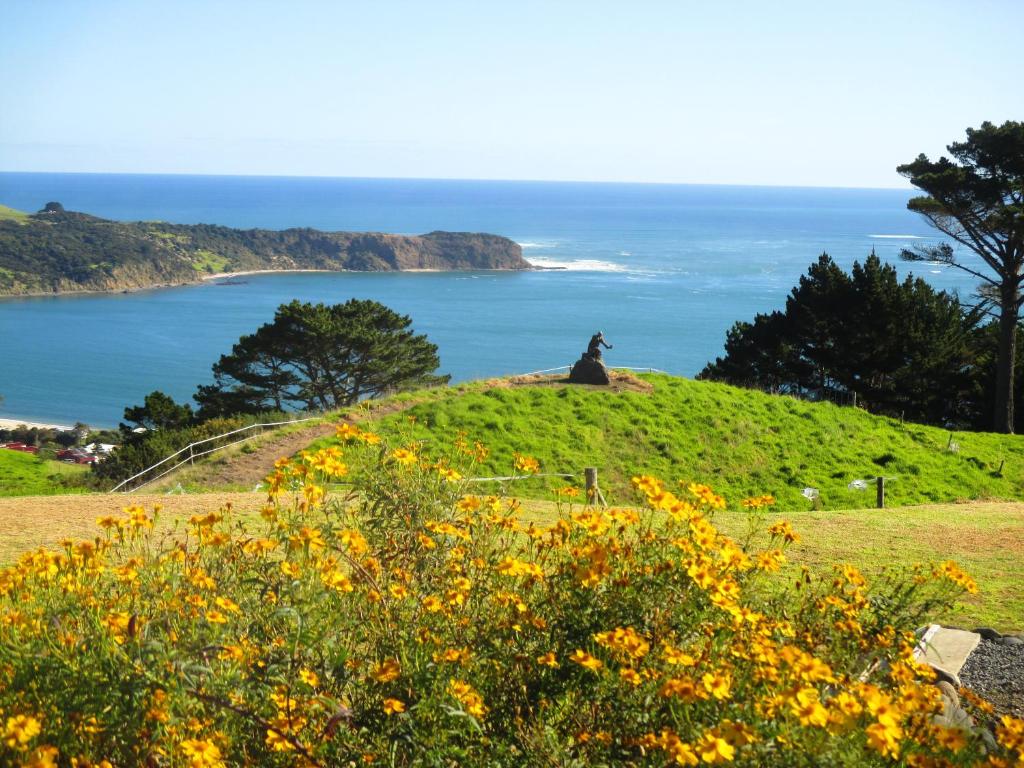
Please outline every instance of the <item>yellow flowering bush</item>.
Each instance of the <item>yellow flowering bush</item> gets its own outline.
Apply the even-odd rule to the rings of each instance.
[[[640,504],[619,510],[578,504],[566,488],[557,493],[559,515],[549,526],[525,523],[514,499],[472,494],[465,478],[487,450],[461,440],[435,456],[418,443],[393,446],[352,425],[342,425],[337,445],[278,464],[269,481],[270,499],[255,522],[225,507],[168,532],[154,525],[159,511],[130,507],[124,516],[101,518],[96,539],[29,553],[0,574],[0,765],[102,766],[593,765],[990,765],[1012,765],[1024,749],[1024,723],[1003,717],[992,736],[936,724],[942,703],[927,670],[914,662],[912,628],[923,615],[975,586],[952,562],[870,584],[856,569],[843,565],[825,580],[785,568],[786,551],[799,537],[785,521],[767,522],[770,496],[746,501],[751,532],[737,541],[718,532],[713,517],[727,502],[704,485],[668,486],[654,477],[633,478]],[[517,455],[514,472],[536,473],[536,460]],[[329,488],[344,478],[344,493]]]

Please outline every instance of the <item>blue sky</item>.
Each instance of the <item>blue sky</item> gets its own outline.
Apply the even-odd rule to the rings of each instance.
[[[528,179],[891,187],[906,185],[893,169],[922,151],[934,156],[982,120],[1024,119],[1024,94],[1019,61],[1024,5],[1020,0],[805,2],[672,2],[474,1],[244,2],[29,0],[3,4],[0,19],[0,170]]]

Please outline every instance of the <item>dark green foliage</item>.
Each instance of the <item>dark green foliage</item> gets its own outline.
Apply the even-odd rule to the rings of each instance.
[[[200,404],[202,416],[276,409],[329,410],[392,390],[445,382],[449,378],[432,375],[439,364],[436,345],[411,330],[411,318],[396,313],[378,302],[354,299],[340,305],[308,304],[296,300],[279,308],[273,321],[242,339],[213,366],[214,384],[200,387],[195,399]]]
[[[1015,419],[1014,400],[1018,320],[1022,303],[1021,285],[1024,281],[1024,122],[1007,121],[999,127],[985,121],[979,129],[967,129],[967,141],[950,144],[947,149],[953,160],[947,158],[931,161],[922,153],[911,163],[899,166],[897,171],[927,195],[909,200],[908,208],[921,214],[933,226],[970,253],[942,244],[903,252],[902,257],[911,260],[937,260],[954,266],[982,280],[979,292],[983,307],[995,307],[999,325],[992,427],[999,431],[1013,432]],[[972,253],[981,263],[968,260]]]
[[[282,414],[256,414],[222,418],[213,418],[198,424],[164,428],[137,435],[130,433],[124,436],[124,442],[106,459],[92,466],[94,476],[106,482],[108,489],[111,483],[123,480],[162,460],[191,443],[220,435],[262,421],[279,421]]]
[[[858,403],[874,412],[937,424],[974,424],[977,401],[976,329],[980,313],[963,311],[956,297],[933,290],[925,281],[909,277],[900,283],[894,268],[872,254],[863,264],[855,263],[849,275],[823,254],[788,297],[784,312],[757,315],[753,323],[738,322],[727,335],[725,356],[708,365],[698,377],[814,397],[826,397],[831,393],[857,394]]]
[[[165,429],[179,429],[189,425],[193,420],[192,408],[187,404],[178,404],[169,396],[159,391],[154,391],[145,396],[143,405],[127,407],[124,412],[124,419],[137,428],[141,427],[149,431]],[[122,431],[130,432],[133,427],[122,424]]]
[[[520,247],[506,238],[484,234],[435,232],[418,237],[368,233],[324,232],[312,229],[264,230],[241,230],[211,225],[180,225],[157,222],[122,223],[64,210],[60,203],[48,203],[46,210],[28,217],[0,217],[0,294],[94,290],[112,290],[194,282],[204,273],[269,269],[392,270],[419,268],[446,269],[522,269],[530,266],[522,258]]]

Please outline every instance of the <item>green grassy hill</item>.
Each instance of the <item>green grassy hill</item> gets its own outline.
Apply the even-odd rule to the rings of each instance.
[[[9,207],[4,205],[0,204],[0,221],[12,221],[18,223],[26,223],[29,221],[29,217],[27,213]]]
[[[41,459],[34,455],[0,448],[0,497],[16,496],[45,495],[86,492],[86,488],[75,481],[83,480],[88,471],[88,467],[51,460]]]
[[[861,508],[874,505],[874,477],[886,477],[888,506],[980,499],[1019,499],[1024,497],[1024,437],[964,432],[952,434],[947,431],[870,415],[863,410],[769,395],[719,384],[647,374],[629,392],[563,385],[549,378],[528,386],[510,382],[477,382],[454,387],[402,395],[377,405],[372,428],[394,440],[451,441],[459,431],[488,445],[492,454],[478,470],[481,476],[509,475],[513,450],[539,458],[545,473],[582,473],[584,466],[598,467],[601,486],[620,502],[630,498],[629,477],[646,472],[667,479],[706,482],[736,504],[744,496],[773,493],[782,509],[808,509],[815,505],[801,494],[805,488],[818,488],[822,509]],[[539,497],[566,481],[537,479],[518,484],[514,492],[525,497]],[[867,490],[849,489],[850,482],[868,480]]]

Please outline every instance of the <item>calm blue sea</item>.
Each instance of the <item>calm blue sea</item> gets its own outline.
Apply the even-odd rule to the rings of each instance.
[[[439,345],[443,370],[459,380],[545,369],[572,363],[598,328],[615,346],[605,357],[610,365],[648,366],[691,377],[720,352],[731,323],[781,306],[798,278],[823,250],[845,267],[875,251],[894,262],[901,247],[933,241],[933,232],[904,206],[912,192],[896,190],[524,182],[0,173],[0,203],[34,212],[50,201],[107,218],[270,228],[306,226],[329,230],[380,231],[413,234],[442,230],[493,232],[517,240],[532,263],[566,269],[526,273],[376,274],[290,274],[247,277],[245,285],[208,285],[127,294],[0,300],[0,417],[66,423],[117,424],[125,407],[157,388],[183,400],[210,377],[210,366],[243,334],[270,320],[277,305],[290,300],[341,302],[353,297],[376,299],[413,318],[415,328]],[[936,286],[969,293],[973,286],[954,271],[918,263],[914,269]]]

